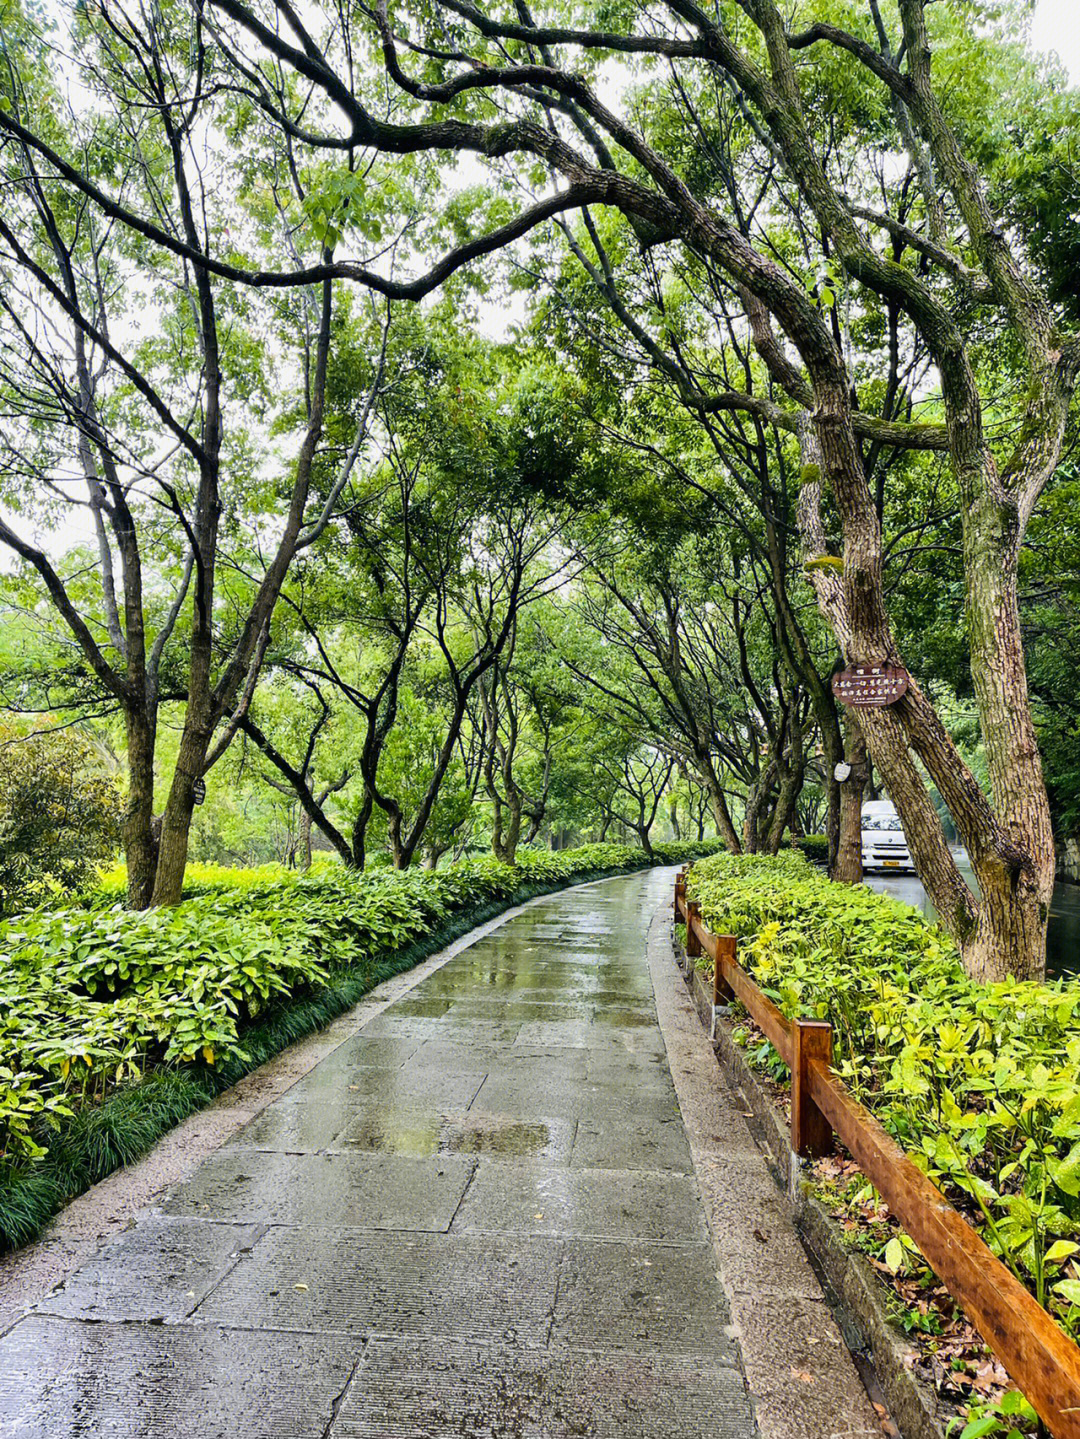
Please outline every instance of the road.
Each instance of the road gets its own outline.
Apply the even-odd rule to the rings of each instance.
[[[1080,886],[1059,883],[1054,890],[1048,936],[1048,972],[1052,975],[1080,975]],[[865,881],[870,887],[885,892],[930,914],[934,913],[921,883],[914,875],[896,875],[874,874],[867,876]],[[965,876],[973,882],[970,869],[961,864]]]

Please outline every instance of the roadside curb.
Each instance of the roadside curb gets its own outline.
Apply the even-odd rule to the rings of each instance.
[[[870,1367],[894,1423],[905,1439],[942,1439],[946,1421],[933,1390],[913,1373],[911,1366],[915,1351],[906,1345],[887,1315],[883,1301],[882,1284],[864,1256],[845,1245],[840,1228],[826,1207],[812,1194],[802,1177],[802,1163],[791,1152],[788,1131],[771,1096],[766,1092],[725,1026],[721,1024],[711,1045],[719,1066],[732,1088],[744,1101],[748,1122],[775,1183],[788,1198],[796,1228],[856,1362]],[[672,951],[706,1034],[712,1023],[712,994],[673,936]]]

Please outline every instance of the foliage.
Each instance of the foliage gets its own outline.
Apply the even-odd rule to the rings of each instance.
[[[964,1207],[994,1250],[1073,1336],[1080,1330],[1080,983],[1005,982],[985,985],[966,977],[953,942],[917,911],[868,888],[833,884],[793,852],[773,858],[715,855],[694,865],[689,890],[710,929],[739,936],[741,960],[787,1016],[826,1018],[834,1027],[835,1065],[858,1098],[872,1109],[923,1169]]]
[[[823,867],[827,865],[828,859],[828,836],[817,834],[801,836],[796,842],[796,849],[813,864]]]
[[[119,842],[122,802],[119,787],[96,760],[90,743],[71,730],[53,735],[22,735],[8,725],[0,725],[0,914],[12,912],[76,890],[93,876],[98,864],[113,859]]]

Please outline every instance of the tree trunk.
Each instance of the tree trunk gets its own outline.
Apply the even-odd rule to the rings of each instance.
[[[750,854],[757,853],[761,846],[760,830],[762,817],[767,805],[767,798],[775,776],[775,765],[770,761],[746,795],[743,827],[742,848],[745,853]]]
[[[1014,508],[989,496],[967,516],[964,540],[972,678],[978,705],[995,808],[1005,842],[969,849],[980,892],[977,927],[964,961],[970,973],[985,981],[1007,977],[1042,978],[1045,972],[1046,931],[1054,884],[1055,855],[1050,813],[1029,699],[1017,596],[1017,571],[1021,529]]]
[[[123,845],[127,868],[128,906],[133,909],[144,909],[149,906],[153,892],[158,855],[158,846],[153,813],[154,787],[154,754],[155,746],[154,725],[141,713],[130,709],[125,714],[129,779],[128,797],[123,826]]]
[[[158,860],[151,900],[152,906],[173,905],[181,900],[187,863],[190,830],[194,806],[194,782],[205,756],[205,742],[199,755],[196,746],[182,743],[175,773],[162,823]]]
[[[869,771],[866,745],[856,726],[852,724],[848,730],[846,761],[851,767],[851,774],[839,787],[841,797],[840,806],[838,846],[835,859],[830,868],[831,877],[837,882],[853,884],[860,883],[863,877],[862,856],[862,804]]]
[[[723,839],[729,851],[736,855],[742,853],[742,845],[732,819],[724,793],[713,775],[704,775],[709,798],[709,802],[718,836]]]
[[[501,862],[514,867],[516,860],[516,851],[520,838],[521,822],[522,818],[520,800],[518,796],[511,794],[506,801],[495,800],[495,809],[499,819],[498,826],[493,825],[492,849],[495,857]],[[504,809],[509,811],[509,821],[504,823],[502,815]]]
[[[302,806],[298,822],[299,831],[297,845],[299,857],[299,867],[305,872],[310,870],[312,862],[312,818]]]
[[[772,818],[764,840],[764,847],[767,853],[775,856],[779,851],[785,831],[792,822],[797,801],[803,785],[803,767],[801,763],[789,769],[782,780]]]
[[[366,833],[374,807],[374,800],[369,786],[365,782],[364,797],[354,821],[351,839],[351,867],[361,871],[366,867]]]
[[[833,723],[822,729],[822,746],[827,804],[825,831],[828,842],[827,865],[831,875],[838,869],[840,848],[843,842],[842,837],[843,816],[845,800],[843,786],[836,780],[834,771],[837,765],[844,757],[844,744],[839,725],[834,714]]]

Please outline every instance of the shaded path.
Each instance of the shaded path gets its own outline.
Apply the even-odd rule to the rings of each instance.
[[[751,1439],[758,1433],[657,1014],[646,951],[648,920],[670,889],[670,870],[550,896],[451,959],[343,1043],[83,1266],[0,1341],[0,1431],[6,1436],[282,1439],[559,1438],[566,1436]]]

